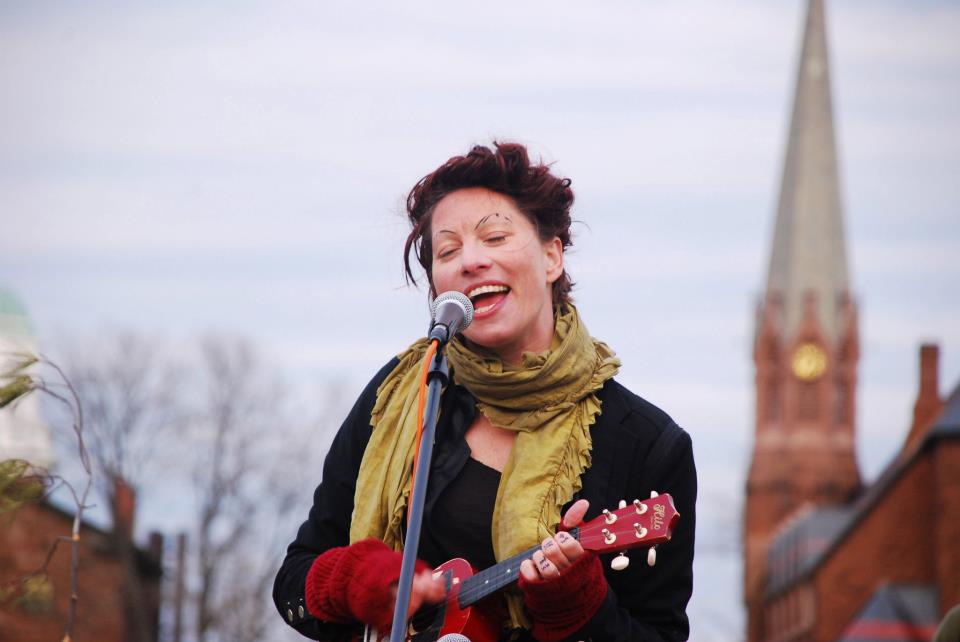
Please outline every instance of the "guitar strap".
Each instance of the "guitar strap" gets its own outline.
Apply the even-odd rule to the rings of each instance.
[[[663,478],[665,459],[673,448],[678,438],[683,434],[681,430],[676,430],[676,425],[671,423],[661,434],[655,442],[647,456],[642,475],[640,489],[644,493],[644,497],[649,496],[649,491],[665,492],[665,489],[653,487],[657,480]]]

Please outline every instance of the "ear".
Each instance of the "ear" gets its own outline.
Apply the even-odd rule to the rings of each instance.
[[[562,242],[557,236],[543,244],[543,249],[546,262],[546,270],[547,282],[551,284],[555,282],[563,274],[564,268],[564,255]]]

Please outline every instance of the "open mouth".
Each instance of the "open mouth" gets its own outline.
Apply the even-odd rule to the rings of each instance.
[[[473,304],[475,314],[482,314],[491,310],[509,293],[510,288],[503,285],[484,285],[468,291],[467,295]]]

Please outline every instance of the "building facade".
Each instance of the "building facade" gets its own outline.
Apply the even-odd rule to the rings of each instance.
[[[929,640],[930,620],[943,615],[960,587],[942,588],[946,572],[960,578],[956,552],[945,538],[956,533],[942,509],[960,510],[944,465],[955,463],[949,412],[944,411],[936,386],[936,347],[925,346],[916,415],[903,451],[876,483],[864,489],[855,455],[857,365],[860,349],[856,299],[849,278],[833,117],[824,0],[809,0],[808,4],[766,288],[757,310],[753,350],[756,389],[755,436],[747,482],[744,518],[744,591],[748,642],[797,640],[812,641],[902,639],[895,637],[851,637],[870,630],[852,628],[862,613],[911,612],[923,636],[901,638]],[[942,413],[946,423],[932,433],[928,430]],[[905,546],[919,546],[923,553],[904,552]],[[894,602],[913,606],[889,607]]]
[[[940,619],[960,601],[960,475],[960,385],[943,403],[937,394],[937,347],[921,347],[921,373],[915,418],[902,447],[875,482],[863,490],[854,501],[840,504],[809,504],[792,514],[778,529],[767,550],[765,582],[758,600],[760,629],[756,639],[779,642],[866,642],[876,640],[899,642],[925,642],[930,640]]]
[[[70,512],[46,502],[24,504],[14,515],[4,515],[0,524],[0,585],[7,591],[0,603],[0,642],[44,642],[63,639],[67,621],[71,589],[71,553],[69,541],[61,541],[44,572],[31,580],[28,587],[21,588],[21,581],[42,569],[56,540],[70,535],[74,517]],[[77,614],[73,639],[109,642],[155,642],[158,638],[162,580],[162,538],[154,535],[147,550],[133,547],[123,528],[106,530],[85,523],[80,531]],[[126,598],[133,595],[138,596],[135,601]]]
[[[77,584],[77,613],[73,639],[109,642],[155,642],[158,638],[162,580],[162,537],[158,534],[151,535],[148,548],[136,547],[133,542],[135,504],[133,491],[120,481],[112,490],[112,527],[106,530],[85,522],[80,529]],[[0,642],[35,642],[63,639],[72,591],[71,537],[74,513],[45,499],[27,503],[12,511],[0,500]],[[27,460],[33,473],[46,475],[54,461],[50,430],[42,415],[38,394],[31,394],[0,410],[0,460]],[[28,315],[18,298],[9,290],[0,287],[0,372],[5,372],[22,360],[22,353],[37,354],[37,345]]]

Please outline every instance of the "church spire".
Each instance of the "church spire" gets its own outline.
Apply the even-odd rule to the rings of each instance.
[[[803,318],[805,298],[812,292],[816,298],[819,324],[827,340],[836,342],[842,331],[842,303],[848,289],[848,277],[831,98],[826,31],[823,0],[810,0],[809,4],[799,67],[767,284],[767,294],[776,296],[782,303],[780,332],[789,338],[795,334]]]
[[[759,305],[753,355],[756,367],[756,430],[747,482],[744,518],[744,596],[747,609],[747,641],[756,642],[766,639],[764,599],[767,588],[767,549],[778,528],[796,511],[808,504],[816,506],[844,503],[857,493],[861,483],[855,453],[855,396],[859,352],[856,307],[850,293],[833,122],[824,7],[824,0],[809,0],[765,294]]]

